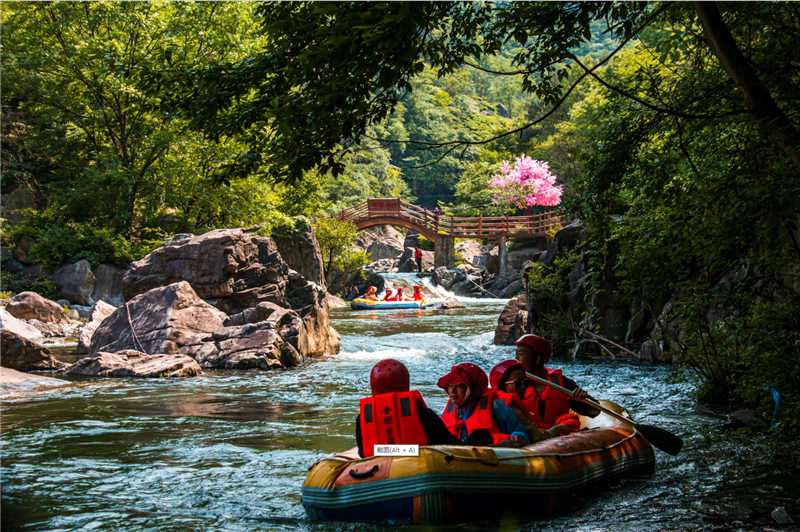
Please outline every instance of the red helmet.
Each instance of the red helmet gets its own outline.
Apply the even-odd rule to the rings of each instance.
[[[454,366],[454,368],[462,368],[469,374],[478,386],[480,390],[480,394],[483,395],[487,393],[488,389],[488,378],[485,372],[481,368],[474,364],[465,362]]]
[[[524,371],[522,364],[516,359],[508,359],[510,360],[505,360],[499,363],[492,368],[489,378],[490,384],[496,390],[502,391],[503,389],[501,382],[504,377],[511,369],[516,368],[522,369]]]
[[[516,345],[522,344],[531,347],[536,352],[544,355],[544,362],[548,362],[552,352],[552,349],[550,343],[542,337],[531,334],[525,334],[516,341]]]
[[[416,290],[419,290],[420,288],[420,286],[419,285],[415,285],[412,287]]]
[[[377,395],[394,392],[405,392],[409,391],[410,385],[410,377],[407,369],[402,362],[394,359],[384,359],[377,363],[372,369],[370,376],[370,383],[372,394]]]
[[[376,287],[374,286],[370,286],[368,290],[368,293],[372,293],[376,292]]]

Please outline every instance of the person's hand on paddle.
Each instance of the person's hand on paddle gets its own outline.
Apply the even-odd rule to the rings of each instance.
[[[588,392],[578,387],[573,390],[571,395],[570,398],[572,400],[579,401],[581,402],[589,396]]]

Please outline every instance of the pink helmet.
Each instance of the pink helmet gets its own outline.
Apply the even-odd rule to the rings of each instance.
[[[507,360],[504,360],[493,367],[490,373],[489,380],[491,386],[496,390],[503,391],[502,381],[504,377],[511,369],[516,368],[522,369],[524,372],[524,368],[518,360],[514,359]]]
[[[522,344],[531,347],[536,352],[544,355],[544,362],[548,362],[552,352],[551,345],[545,338],[531,334],[525,334],[516,341],[516,345]]]
[[[377,395],[394,392],[405,392],[409,391],[410,385],[410,377],[407,369],[402,362],[394,359],[384,359],[377,363],[372,369],[370,376],[370,383],[372,394]]]

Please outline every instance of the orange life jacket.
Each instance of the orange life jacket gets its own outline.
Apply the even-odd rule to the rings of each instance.
[[[360,423],[363,452],[365,458],[374,456],[374,445],[408,444],[427,445],[428,439],[420,420],[418,406],[427,406],[417,390],[406,392],[394,392],[367,397],[360,400]]]
[[[497,397],[495,391],[490,391],[486,394],[481,396],[475,409],[470,417],[465,420],[460,419],[456,411],[455,405],[449,399],[442,417],[442,420],[453,435],[460,438],[462,426],[466,426],[468,435],[477,429],[487,429],[492,435],[495,444],[496,443],[510,439],[510,435],[502,433],[494,420],[492,403]]]
[[[397,293],[394,299],[394,301],[404,301],[404,295],[401,293]]]
[[[384,296],[383,301],[395,301],[395,298],[396,296],[389,294]]]
[[[422,252],[419,248],[415,250],[415,258],[422,258]]]
[[[509,393],[497,391],[497,398],[502,401],[509,407],[516,406],[530,421],[538,426],[541,423],[542,419],[537,410],[532,411],[533,402],[522,401],[516,393]]]
[[[419,301],[423,300],[424,296],[423,295],[420,290],[420,292],[415,292],[413,295],[413,300],[415,301]]]
[[[546,387],[541,393],[537,393],[532,385],[526,392],[523,402],[526,408],[522,412],[534,412],[536,416],[540,418],[536,423],[541,429],[548,429],[554,426],[558,418],[570,412],[569,400],[569,396],[550,387]],[[547,380],[563,387],[564,385],[562,371],[553,369],[545,368],[547,375]],[[539,406],[544,401],[544,407]]]

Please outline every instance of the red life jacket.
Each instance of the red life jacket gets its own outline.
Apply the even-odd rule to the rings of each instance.
[[[475,409],[470,417],[465,420],[461,420],[458,415],[454,404],[449,399],[442,417],[442,420],[453,435],[460,438],[462,426],[466,426],[468,435],[477,429],[487,429],[492,435],[495,444],[509,439],[511,435],[501,433],[493,417],[493,411],[492,402],[497,397],[495,391],[490,391],[486,394],[481,396]]]
[[[413,300],[416,301],[420,301],[424,299],[424,297],[422,293],[420,292],[415,292],[413,295]]]
[[[525,406],[524,412],[534,412],[537,417],[541,416],[540,420],[535,422],[540,429],[549,429],[555,425],[558,418],[570,412],[569,400],[569,396],[550,387],[546,387],[541,393],[537,393],[532,385],[527,391],[523,403]],[[547,380],[564,387],[562,370],[558,370],[546,368],[547,376]],[[544,407],[539,406],[544,401]]]
[[[530,421],[538,426],[541,423],[542,419],[538,411],[530,409],[534,406],[533,401],[522,401],[516,393],[509,393],[497,391],[497,398],[502,401],[509,407],[516,406]]]
[[[404,301],[404,295],[401,293],[397,293],[394,298],[394,301]]]
[[[415,250],[415,258],[422,258],[422,252],[419,248]]]
[[[394,392],[367,397],[360,400],[360,424],[363,450],[365,458],[374,456],[374,445],[389,444],[427,445],[428,439],[420,420],[418,407],[427,406],[417,390],[407,392]]]

